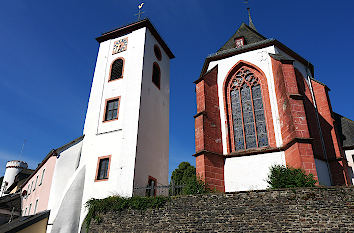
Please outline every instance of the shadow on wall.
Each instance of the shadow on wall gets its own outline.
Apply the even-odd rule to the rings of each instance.
[[[80,221],[80,216],[82,204],[82,199],[84,187],[85,175],[86,170],[84,165],[81,169],[75,178],[70,187],[66,193],[59,208],[58,214],[55,219],[53,223],[53,227],[51,233],[65,233],[78,232]]]
[[[316,159],[325,160],[325,157],[321,140],[320,131],[318,125],[316,114],[316,110],[313,104],[311,93],[309,88],[305,80],[299,71],[295,68],[296,79],[298,87],[299,93],[303,96],[303,100],[310,136],[314,140],[312,144],[312,148]],[[336,160],[336,153],[331,132],[333,127],[319,112],[318,115],[319,120],[326,152],[330,167],[333,185],[346,185],[345,174],[346,172],[343,166],[340,162]],[[326,98],[329,99],[327,95],[326,94]]]

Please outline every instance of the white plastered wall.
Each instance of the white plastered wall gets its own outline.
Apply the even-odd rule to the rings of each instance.
[[[62,203],[61,201],[64,195],[65,195],[65,191],[70,184],[69,180],[70,181],[73,177],[76,171],[80,157],[82,145],[82,140],[80,140],[62,151],[61,151],[57,157],[55,169],[54,170],[48,203],[48,210],[51,210],[49,220],[49,224],[52,224],[57,214],[59,208]]]
[[[159,185],[168,185],[168,179],[169,144],[169,102],[170,88],[169,90],[170,59],[151,33],[147,29],[145,44],[144,62],[143,73],[140,109],[137,148],[137,152],[135,166],[134,187],[146,187],[149,176],[154,177]],[[161,74],[160,90],[152,81],[152,70],[154,61],[159,65]],[[154,45],[158,46],[162,54],[161,62],[156,58],[154,52]]]
[[[348,162],[348,171],[349,177],[351,180],[352,184],[354,184],[354,159],[353,161],[354,157],[354,149],[350,149],[352,150],[345,150],[345,155]]]
[[[85,138],[83,144],[80,166],[86,165],[85,183],[82,204],[83,206],[90,198],[104,198],[111,195],[132,196],[136,150],[139,116],[142,74],[144,51],[146,28],[142,28],[121,37],[105,41],[100,44],[88,107],[84,129]],[[118,120],[107,122],[103,122],[103,118],[106,99],[115,97],[120,96]],[[109,172],[109,179],[104,181],[95,182],[98,158],[104,156],[111,156]],[[112,62],[121,56],[125,60],[123,78],[114,81],[108,82]],[[114,42],[123,38],[128,38],[128,43],[127,50],[118,54],[112,55],[112,51]],[[82,207],[81,218],[81,224],[86,214],[86,209]]]
[[[228,192],[242,191],[253,190],[260,190],[268,188],[267,178],[270,170],[269,170],[272,165],[285,165],[285,156],[284,152],[274,152],[270,153],[260,154],[248,156],[234,157],[225,159],[224,173],[225,185],[225,191]]]

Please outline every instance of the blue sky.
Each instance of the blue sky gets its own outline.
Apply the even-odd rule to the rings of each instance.
[[[27,161],[31,168],[35,168],[52,148],[56,148],[81,135],[85,116],[98,48],[95,38],[102,33],[132,22],[136,20],[137,5],[143,1],[104,0],[100,1],[65,0],[59,1],[37,0],[12,0],[2,1],[0,9],[0,159],[0,177],[4,172],[5,165],[8,160],[19,159]],[[244,0],[225,0],[219,1],[203,0],[146,0],[144,5],[145,17],[149,17],[156,28],[176,56],[171,65],[170,140],[170,172],[182,161],[188,161],[195,165],[194,152],[194,121],[193,116],[196,112],[195,95],[193,81],[198,78],[205,58],[208,54],[216,52],[237,29],[243,21],[247,22],[248,18]],[[253,21],[259,32],[269,38],[276,38],[315,65],[315,78],[329,86],[331,90],[330,95],[334,111],[354,120],[354,102],[352,96],[354,81],[354,18],[352,12],[354,2],[349,0],[337,2],[328,0],[299,0],[295,1],[273,0],[266,1],[249,0],[252,11]],[[25,138],[27,142],[21,157],[21,147]]]

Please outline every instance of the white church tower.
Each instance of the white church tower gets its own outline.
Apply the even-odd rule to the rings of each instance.
[[[169,101],[170,89],[169,85],[170,61],[174,56],[148,19],[145,19],[103,34],[96,39],[100,44],[87,112],[84,129],[84,139],[80,164],[85,164],[86,168],[85,181],[83,195],[83,203],[92,198],[104,198],[111,195],[132,196],[134,187],[145,187],[152,184],[168,185],[169,135]]]

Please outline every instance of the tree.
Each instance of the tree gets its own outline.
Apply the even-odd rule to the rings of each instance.
[[[304,171],[301,169],[297,169],[282,165],[275,165],[271,167],[270,168],[270,175],[269,173],[267,182],[272,189],[283,188],[306,187],[314,187],[317,182],[314,178],[312,174],[310,174],[306,175]]]
[[[180,189],[179,195],[180,194],[186,195],[191,194],[195,194],[208,193],[212,191],[207,187],[207,184],[196,176],[196,170],[194,166],[187,162],[181,162],[178,167],[172,172],[171,179],[171,185],[173,181],[175,186],[176,185],[181,185],[184,187]]]

